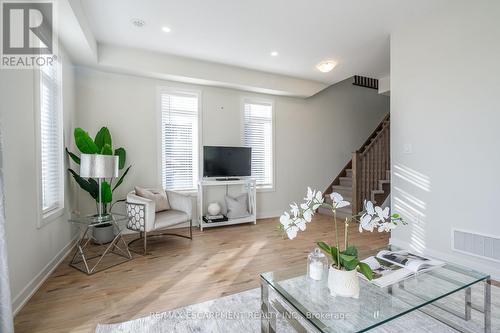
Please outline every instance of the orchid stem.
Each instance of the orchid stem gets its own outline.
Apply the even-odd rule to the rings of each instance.
[[[344,235],[345,239],[344,243],[345,245],[345,250],[347,250],[348,244],[348,220],[346,217],[345,224],[345,233]]]
[[[340,271],[340,250],[338,236],[337,224],[336,215],[336,211],[335,209],[333,210],[334,218],[335,233],[335,237],[337,252],[337,267]]]

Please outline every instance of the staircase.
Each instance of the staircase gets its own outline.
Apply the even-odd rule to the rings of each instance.
[[[329,194],[333,192],[339,192],[347,201],[351,202],[351,206],[341,208],[337,210],[337,217],[341,219],[359,212],[363,209],[363,202],[365,199],[370,200],[380,206],[390,194],[390,116],[388,113],[377,127],[361,147],[352,154],[352,158],[328,187],[324,192],[325,202],[332,203]],[[319,214],[332,215],[330,210],[323,208],[318,209]]]

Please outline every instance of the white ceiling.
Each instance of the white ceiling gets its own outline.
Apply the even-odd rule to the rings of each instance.
[[[423,0],[238,0],[151,0],[147,1],[129,0],[86,0],[81,3],[97,42],[160,52],[232,65],[332,84],[353,75],[358,74],[379,78],[389,73],[389,35],[395,26],[442,6],[445,1]],[[321,73],[314,66],[324,59],[333,59],[339,64],[331,73]],[[130,21],[134,18],[143,19],[147,24],[142,28],[134,27]],[[160,29],[167,25],[172,31],[166,34]],[[270,57],[270,51],[279,51],[278,57]]]

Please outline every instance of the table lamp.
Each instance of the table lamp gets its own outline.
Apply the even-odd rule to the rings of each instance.
[[[98,207],[98,220],[101,221],[103,220],[102,211],[101,189],[102,179],[118,177],[119,171],[119,157],[112,155],[90,154],[81,154],[80,159],[80,176],[84,178],[98,178],[99,191],[98,196],[99,196]]]

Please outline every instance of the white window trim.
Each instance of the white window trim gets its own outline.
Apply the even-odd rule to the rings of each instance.
[[[243,96],[240,103],[240,123],[241,143],[243,147],[245,144],[244,131],[245,121],[244,117],[245,111],[245,103],[259,103],[270,104],[272,108],[272,147],[273,151],[272,158],[272,175],[273,179],[272,186],[261,186],[257,185],[256,192],[275,192],[277,179],[276,178],[276,145],[275,141],[276,133],[276,110],[275,106],[276,104],[274,99],[264,98],[261,97]]]
[[[157,148],[156,146],[157,154],[157,188],[163,188],[162,177],[162,134],[162,130],[161,126],[162,122],[161,97],[162,93],[179,94],[192,94],[198,96],[198,181],[201,180],[203,155],[202,154],[203,130],[202,123],[203,125],[202,90],[178,88],[170,86],[157,86],[156,109],[156,115],[157,131],[156,135],[157,141]],[[174,191],[189,195],[196,195],[198,191],[198,184],[195,184],[195,189],[187,190],[176,190]]]
[[[64,215],[65,206],[65,202],[64,198],[65,194],[64,159],[64,143],[63,128],[64,124],[63,117],[63,100],[62,64],[58,61],[56,62],[57,70],[57,76],[59,93],[57,102],[59,111],[58,116],[59,127],[60,165],[59,181],[60,189],[59,207],[46,213],[43,212],[42,176],[41,145],[41,108],[40,93],[41,87],[40,83],[41,77],[40,69],[33,69],[33,96],[34,116],[35,152],[35,156],[37,200],[37,228],[39,229],[54,221],[58,218]]]

